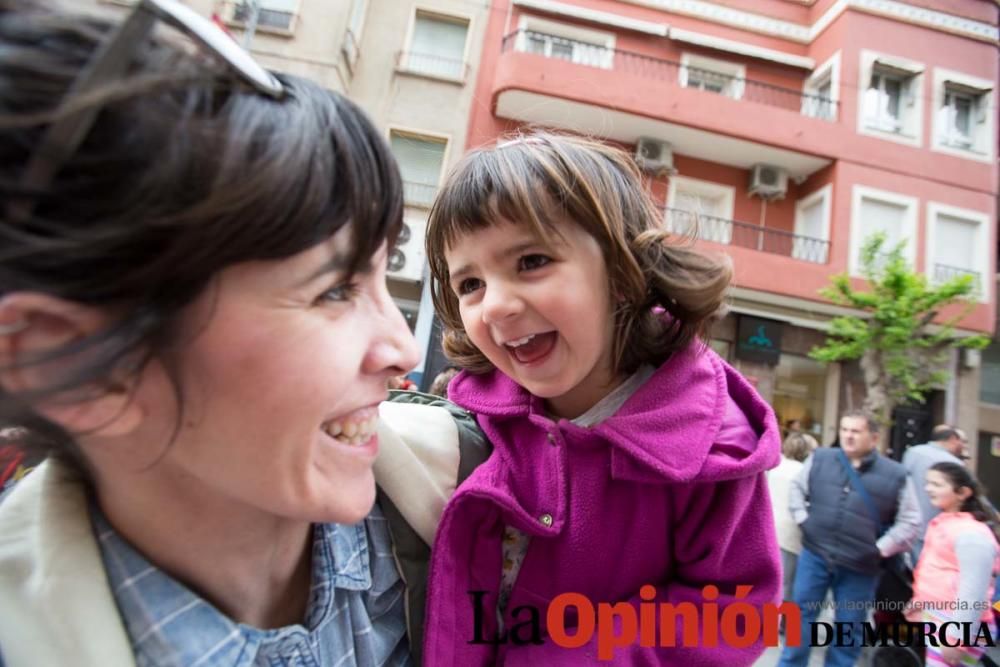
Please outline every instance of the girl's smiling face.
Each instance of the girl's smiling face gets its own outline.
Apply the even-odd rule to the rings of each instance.
[[[618,380],[611,359],[614,325],[606,265],[599,243],[578,225],[568,220],[555,221],[549,243],[537,237],[527,225],[505,221],[460,236],[445,252],[451,288],[457,296],[462,323],[470,340],[497,368],[533,394],[547,400],[549,410],[560,417],[573,418],[585,412],[611,390]]]
[[[972,489],[965,487],[955,489],[947,476],[942,472],[935,470],[929,470],[926,475],[925,489],[929,497],[931,504],[938,508],[943,512],[958,512],[965,501],[972,493]]]

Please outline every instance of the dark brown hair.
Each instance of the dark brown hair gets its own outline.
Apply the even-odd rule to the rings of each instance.
[[[237,82],[223,67],[177,41],[156,36],[138,48],[127,78],[75,104],[101,108],[97,121],[78,149],[43,191],[26,191],[21,185],[24,167],[49,122],[65,113],[69,89],[114,26],[111,19],[75,15],[13,0],[0,0],[0,235],[0,295],[16,291],[38,292],[109,310],[119,316],[111,329],[48,354],[45,360],[85,355],[86,363],[31,395],[0,392],[0,423],[25,426],[37,442],[72,446],[72,438],[31,409],[32,401],[81,388],[106,386],[124,373],[132,374],[177,344],[173,326],[180,311],[206,289],[219,271],[238,262],[286,258],[321,243],[348,224],[353,236],[352,272],[363,268],[385,240],[393,241],[402,221],[401,183],[397,168],[384,139],[353,103],[299,77],[279,76],[287,92],[280,101],[265,97]],[[8,215],[10,201],[32,200],[32,214],[26,220]]]
[[[973,475],[962,465],[949,462],[940,462],[931,466],[929,470],[940,472],[948,481],[953,490],[957,491],[964,487],[969,488],[972,493],[963,503],[960,510],[964,512],[968,512],[979,521],[990,524],[992,530],[996,531],[997,515],[982,499],[984,491]]]
[[[443,343],[447,355],[458,365],[474,372],[486,372],[494,367],[466,336],[459,312],[458,301],[450,285],[445,252],[461,235],[505,221],[528,225],[537,236],[546,241],[555,231],[556,221],[568,220],[577,224],[598,241],[606,264],[613,301],[617,302],[612,358],[615,372],[631,373],[642,363],[660,364],[674,351],[687,346],[719,314],[732,271],[728,257],[708,255],[693,248],[690,239],[677,239],[663,228],[663,216],[654,205],[633,160],[624,151],[591,139],[536,132],[469,153],[449,176],[430,213],[426,240],[434,303],[444,326]]]

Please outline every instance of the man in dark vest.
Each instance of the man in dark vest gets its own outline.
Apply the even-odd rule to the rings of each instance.
[[[810,622],[815,621],[828,591],[832,589],[835,606],[834,621],[853,623],[850,642],[834,642],[826,652],[825,667],[852,667],[860,656],[862,632],[861,624],[866,620],[873,601],[882,559],[908,550],[918,534],[921,516],[914,487],[901,464],[878,454],[876,447],[879,437],[878,423],[863,411],[851,411],[841,417],[839,432],[840,448],[820,448],[807,459],[789,491],[789,508],[803,535],[803,548],[799,558],[793,590],[793,600],[800,606],[802,622],[802,646],[784,648],[780,663],[781,667],[806,667],[809,657]]]

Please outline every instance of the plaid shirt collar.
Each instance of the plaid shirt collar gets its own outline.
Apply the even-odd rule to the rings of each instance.
[[[199,666],[248,666],[253,664],[258,653],[272,644],[279,650],[291,643],[308,641],[310,633],[335,612],[333,588],[360,591],[369,589],[372,585],[364,522],[351,526],[332,524],[314,525],[311,590],[304,624],[269,630],[262,630],[232,621],[211,604],[152,564],[129,544],[112,528],[96,505],[91,503],[90,511],[111,588],[126,626],[135,653],[141,664]]]

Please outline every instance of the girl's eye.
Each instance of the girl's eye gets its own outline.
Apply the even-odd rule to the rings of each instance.
[[[319,295],[318,302],[344,302],[349,301],[356,297],[359,291],[359,284],[352,282],[337,285]]]
[[[519,259],[518,266],[519,270],[531,270],[539,268],[550,263],[551,259],[547,256],[540,254],[532,254],[523,256]]]
[[[459,283],[456,290],[459,296],[468,294],[478,289],[482,286],[482,281],[477,278],[466,278]]]

